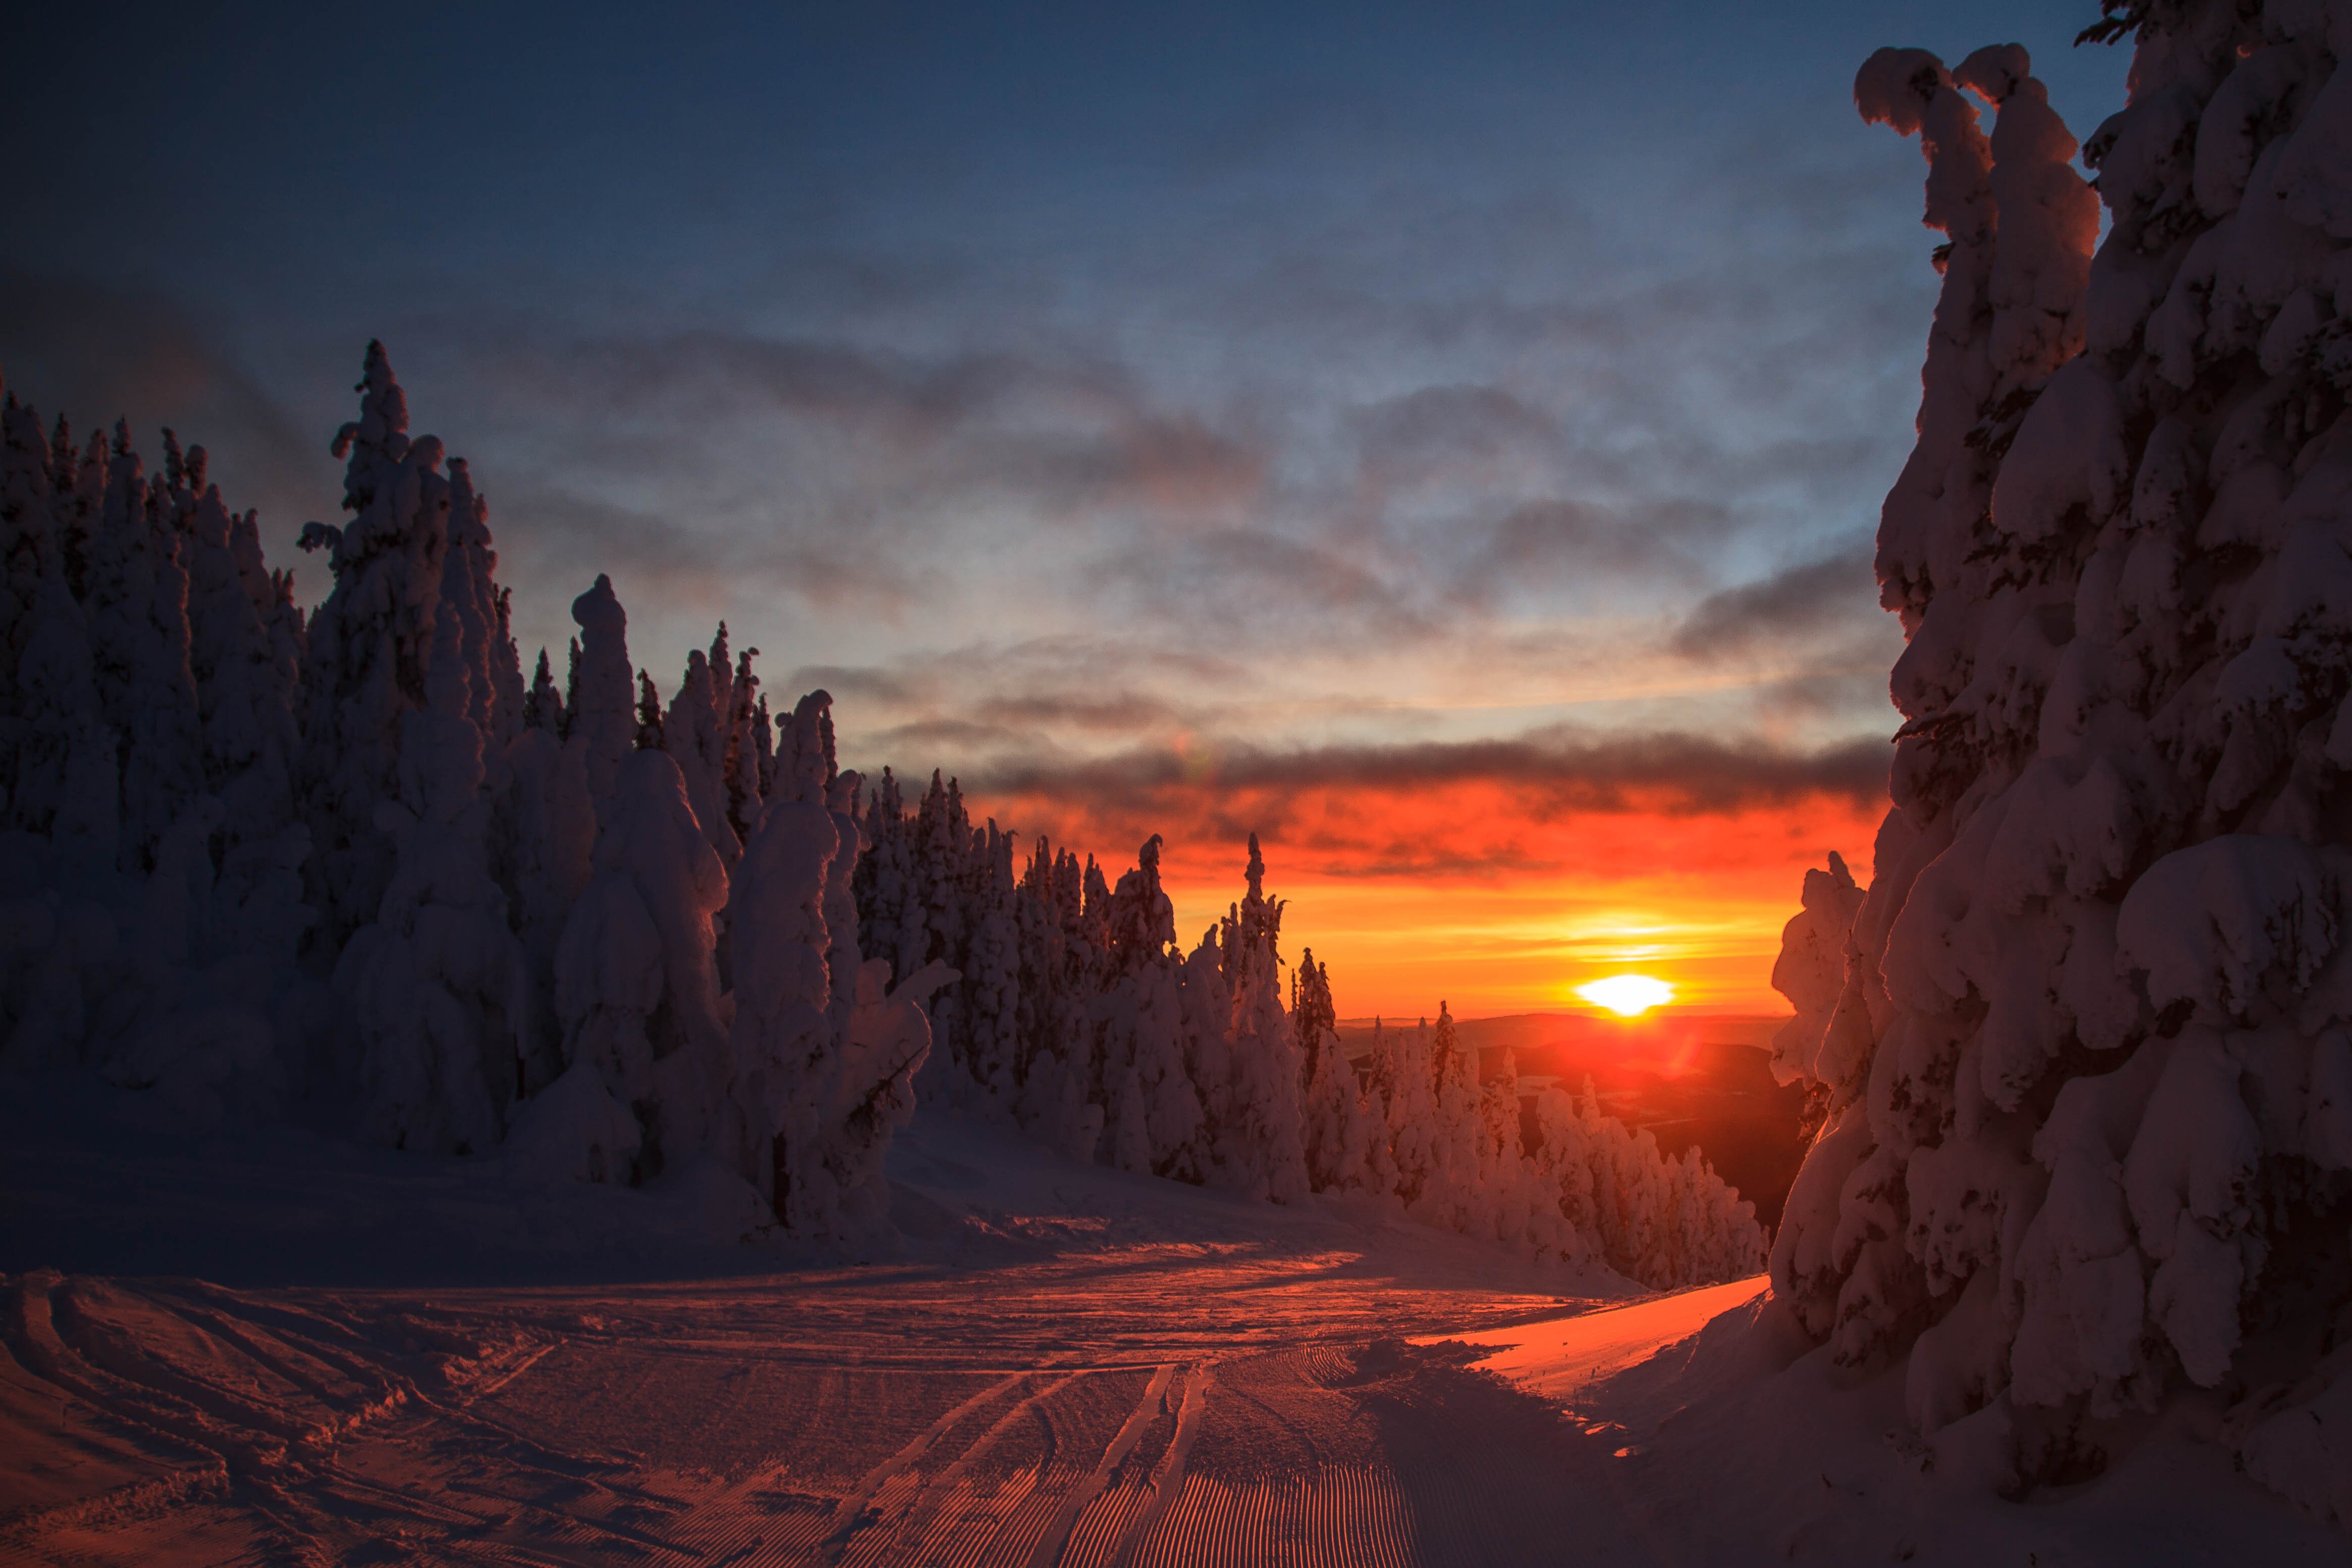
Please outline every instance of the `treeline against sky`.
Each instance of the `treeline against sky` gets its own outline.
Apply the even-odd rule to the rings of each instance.
[[[0,1065],[29,1074],[85,1066],[198,1124],[299,1117],[395,1148],[504,1160],[520,1176],[682,1186],[751,1230],[844,1238],[887,1227],[885,1152],[919,1097],[1013,1123],[1072,1156],[1286,1203],[1316,1191],[1363,1194],[1451,1228],[1664,1284],[1748,1272],[1762,1257],[1752,1212],[1694,1155],[1680,1160],[1557,1089],[1524,1107],[1510,1067],[1486,1083],[1450,1023],[1388,1033],[1360,1071],[1339,1051],[1328,977],[1307,955],[1287,983],[1254,839],[1245,895],[1188,956],[1178,945],[1152,840],[1118,880],[1042,842],[1016,866],[1011,836],[971,823],[950,784],[913,804],[837,767],[826,694],[775,715],[723,626],[667,696],[628,654],[625,612],[604,576],[577,599],[563,678],[543,651],[526,682],[481,495],[436,437],[409,435],[406,402],[380,345],[368,349],[359,419],[339,432],[346,521],[304,527],[301,548],[324,554],[333,588],[308,617],[262,553],[256,515],[229,510],[199,448],[164,435],[163,471],[150,475],[123,426],[82,441],[10,396],[0,422],[0,773],[8,804],[0,857]]]

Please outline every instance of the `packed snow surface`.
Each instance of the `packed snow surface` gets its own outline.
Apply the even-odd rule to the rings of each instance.
[[[1493,1350],[1472,1364],[1557,1403],[1565,1403],[1607,1376],[1649,1359],[1661,1346],[1696,1335],[1713,1318],[1750,1302],[1767,1288],[1765,1277],[1758,1277],[1666,1294],[1633,1305],[1593,1311],[1505,1328],[1453,1333],[1444,1339]]]
[[[422,1158],[284,1134],[227,1143],[139,1126],[114,1099],[58,1089],[40,1115],[1,1109],[10,1219],[0,1244],[0,1561],[148,1563],[251,1562],[1244,1564],[1962,1561],[2116,1562],[2112,1542],[2162,1542],[2164,1562],[2339,1561],[2341,1540],[2243,1479],[2192,1420],[2150,1434],[2096,1482],[2007,1503],[1972,1472],[1965,1422],[1927,1445],[1885,1439],[1901,1409],[1900,1375],[1847,1386],[1750,1281],[1644,1297],[1615,1275],[1528,1260],[1359,1200],[1314,1197],[1286,1208],[1066,1159],[999,1128],[926,1115],[892,1146],[889,1187],[901,1241],[863,1251],[696,1236],[680,1220],[719,1217],[685,1181],[638,1190],[525,1176],[484,1161]]]

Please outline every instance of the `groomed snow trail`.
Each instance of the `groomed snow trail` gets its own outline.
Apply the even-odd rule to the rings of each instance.
[[[1645,1560],[1616,1517],[1606,1445],[1494,1379],[1463,1370],[1476,1350],[1402,1340],[1561,1312],[1559,1299],[1444,1285],[1363,1266],[1361,1257],[1191,1244],[1139,1246],[995,1268],[851,1267],[702,1283],[447,1291],[232,1290],[190,1281],[24,1274],[0,1281],[0,1561],[174,1563],[266,1560],[532,1563],[1113,1565],[1493,1563]]]

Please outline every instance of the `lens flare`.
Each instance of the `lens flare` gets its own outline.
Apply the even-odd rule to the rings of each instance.
[[[1588,1001],[1623,1017],[1635,1017],[1672,999],[1675,987],[1649,976],[1627,974],[1610,977],[1579,986],[1576,993]]]

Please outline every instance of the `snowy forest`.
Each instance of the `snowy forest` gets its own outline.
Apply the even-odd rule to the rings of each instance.
[[[482,497],[467,463],[418,434],[382,345],[368,346],[358,416],[333,437],[346,468],[342,525],[305,524],[299,548],[323,556],[332,589],[306,614],[288,570],[268,564],[257,513],[230,508],[201,448],[163,432],[162,471],[150,475],[123,424],[82,442],[7,393],[0,506],[5,577],[0,753],[9,830],[0,841],[0,1065],[27,1074],[87,1066],[199,1125],[294,1119],[418,1155],[502,1160],[519,1179],[680,1186],[742,1232],[840,1241],[888,1230],[887,1145],[919,1107],[1013,1124],[1069,1157],[1287,1204],[1315,1193],[1358,1195],[1441,1228],[1664,1287],[1747,1275],[1764,1257],[1754,1214],[1693,1149],[1678,1156],[1557,1086],[1524,1100],[1509,1055],[1486,1074],[1448,1017],[1380,1032],[1360,1066],[1341,1052],[1329,975],[1307,952],[1286,971],[1255,836],[1242,899],[1186,953],[1150,841],[1113,884],[1095,859],[969,821],[959,789],[936,777],[919,801],[838,768],[827,694],[775,715],[723,624],[665,697],[628,652],[626,613],[606,576],[576,598],[564,679],[542,650],[526,685]]]

